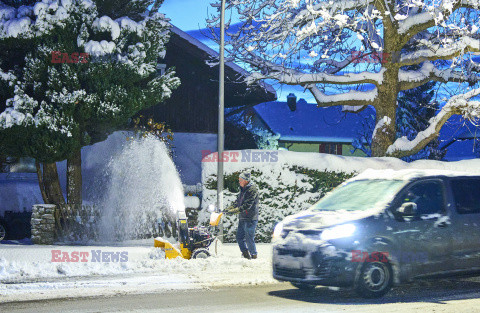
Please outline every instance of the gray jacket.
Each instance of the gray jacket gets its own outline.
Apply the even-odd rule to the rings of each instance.
[[[244,188],[240,187],[240,192],[237,197],[237,206],[240,210],[239,215],[239,220],[258,220],[259,206],[259,195],[258,190],[256,186],[253,182],[249,182]]]

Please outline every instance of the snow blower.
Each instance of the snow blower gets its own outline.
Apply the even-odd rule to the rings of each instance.
[[[212,212],[210,219],[210,227],[200,226],[189,228],[188,226],[186,214],[183,210],[176,214],[177,216],[178,244],[174,245],[167,240],[160,237],[154,238],[154,247],[161,248],[165,251],[165,258],[171,259],[179,257],[186,258],[184,259],[206,258],[213,254],[217,254],[218,244],[218,238],[213,234],[221,219],[223,213]]]

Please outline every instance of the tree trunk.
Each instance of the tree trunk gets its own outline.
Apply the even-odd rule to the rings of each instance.
[[[52,202],[48,197],[45,191],[45,187],[43,179],[42,169],[41,168],[41,164],[36,160],[35,162],[36,170],[39,186],[43,200],[45,204],[51,204]]]
[[[377,106],[375,107],[376,111],[376,125],[372,140],[372,157],[381,157],[386,155],[386,152],[389,146],[392,145],[396,138],[396,120],[397,98],[399,92],[398,83],[398,69],[394,68],[389,68],[384,75],[384,81],[382,85],[378,87],[378,92],[379,100]]]
[[[60,184],[57,169],[56,163],[54,162],[52,163],[43,163],[43,183],[46,196],[50,203],[50,204],[54,204],[58,206],[65,205],[65,201]]]
[[[82,184],[81,161],[81,150],[76,150],[70,158],[67,159],[67,198],[68,204],[72,204],[80,206],[82,205]]]
[[[372,142],[372,157],[382,157],[386,155],[386,152],[389,146],[392,145],[395,139],[396,131],[395,119],[396,117],[396,108],[392,108],[388,106],[383,107],[378,107],[376,114],[376,130]]]

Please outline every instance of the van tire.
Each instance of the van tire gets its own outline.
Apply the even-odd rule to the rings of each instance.
[[[291,282],[292,285],[297,288],[304,291],[310,291],[314,290],[316,286],[314,285],[307,284],[301,283]]]
[[[365,298],[378,298],[383,296],[391,289],[393,281],[393,272],[390,264],[386,262],[366,262],[363,266],[360,272],[355,288],[356,292],[361,296]]]

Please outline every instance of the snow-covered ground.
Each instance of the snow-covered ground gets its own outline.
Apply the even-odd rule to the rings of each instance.
[[[0,245],[0,302],[54,298],[108,295],[127,293],[146,293],[176,289],[208,288],[213,286],[275,283],[271,271],[271,244],[258,244],[259,258],[255,260],[248,260],[241,258],[237,244],[226,244],[220,247],[218,255],[205,259],[187,260],[178,258],[173,260],[165,259],[163,251],[153,247],[153,240],[139,241],[120,246],[44,246]],[[68,252],[70,258],[73,252],[88,252],[87,262],[52,262],[52,250]],[[125,254],[129,257],[127,262],[92,262],[92,250]],[[56,254],[55,257],[62,258],[61,254]]]

